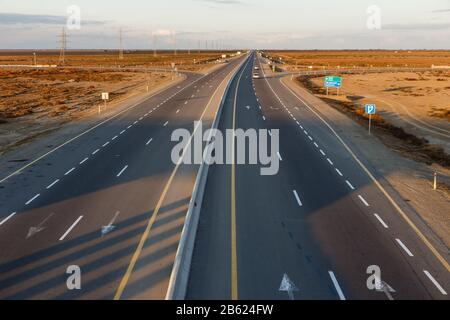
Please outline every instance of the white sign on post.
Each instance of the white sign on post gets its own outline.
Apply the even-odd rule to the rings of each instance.
[[[102,100],[104,101],[104,106],[106,111],[107,101],[108,99],[109,101],[109,93],[107,92],[103,92],[101,96],[102,96]],[[98,112],[100,115],[101,111],[101,104],[99,104],[98,108]]]

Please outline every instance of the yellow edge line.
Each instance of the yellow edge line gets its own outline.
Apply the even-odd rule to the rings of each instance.
[[[120,300],[120,299],[131,276],[138,259],[141,253],[145,243],[149,236],[150,232],[160,210],[171,185],[174,178],[190,145],[193,137],[199,126],[198,124],[194,129],[194,131],[189,140],[187,145],[183,152],[182,156],[173,171],[162,193],[151,217],[133,255],[126,272],[122,279],[116,292],[113,300]],[[207,110],[208,110],[213,99],[228,77],[227,76],[220,84],[216,89],[211,97],[200,118],[202,120]],[[230,75],[234,70],[233,68],[228,75]]]
[[[372,174],[366,167],[359,159],[343,140],[329,124],[314,110],[304,101],[290,88],[281,80],[280,81],[283,86],[287,88],[291,93],[311,110],[318,118],[322,120],[338,139],[341,143],[352,156],[355,160],[366,173],[394,207],[400,215],[407,223],[419,237],[422,241],[439,261],[446,269],[450,273],[450,265],[446,260],[431,243],[427,238],[399,206]]]
[[[236,224],[236,185],[235,181],[236,179],[235,156],[235,138],[233,134],[232,147],[231,189],[231,300],[238,300],[238,283],[237,260],[237,247]],[[233,113],[232,128],[234,133],[236,123],[236,114],[237,98],[239,86],[244,71],[248,64],[250,60],[248,60],[241,74],[240,75],[236,86],[234,104],[233,109]]]

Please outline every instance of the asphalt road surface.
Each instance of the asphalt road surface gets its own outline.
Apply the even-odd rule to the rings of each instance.
[[[369,175],[367,171],[372,172],[364,160],[351,153],[331,128],[314,109],[303,102],[301,97],[276,77],[251,78],[256,66],[261,68],[259,57],[253,53],[254,62],[248,64],[234,80],[227,97],[219,129],[280,129],[280,171],[275,176],[260,176],[260,165],[214,165],[210,167],[192,262],[187,295],[188,299],[430,299],[448,299],[450,280],[448,265],[448,252],[441,253],[423,232],[401,209],[404,204],[394,205]],[[378,284],[374,290],[367,287],[368,278],[378,266],[381,273]]]
[[[24,162],[23,166],[46,153],[50,153],[22,170],[2,168],[0,188],[0,299],[164,299],[187,208],[199,166],[176,166],[171,159],[171,134],[175,129],[184,128],[193,131],[193,121],[203,119],[205,126],[211,125],[217,107],[229,78],[237,66],[243,62],[242,57],[204,76],[188,72],[184,81],[121,113],[59,148],[52,146]],[[69,266],[79,266],[81,271],[81,290],[68,290],[67,281],[70,275],[66,271]]]

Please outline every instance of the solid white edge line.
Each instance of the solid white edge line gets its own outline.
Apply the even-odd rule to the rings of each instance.
[[[414,257],[413,253],[409,250],[407,246],[399,239],[397,237],[396,241],[408,255],[408,256],[413,257]]]
[[[47,190],[51,188],[55,185],[61,180],[57,179],[45,188],[47,189]]]
[[[303,205],[296,190],[293,190],[294,195],[299,206],[302,207]]]
[[[333,271],[329,271],[329,274],[333,283],[334,286],[338,294],[340,300],[346,300],[346,299],[340,286],[335,276]]]
[[[443,295],[447,295],[447,293],[437,281],[430,273],[429,271],[425,270],[422,271],[425,273],[425,274],[431,281],[435,286],[441,293]]]
[[[377,219],[382,225],[385,229],[386,229],[390,228],[388,226],[384,221],[378,214],[374,214],[374,215]]]
[[[83,217],[84,216],[80,216],[69,228],[61,237],[59,240],[59,241],[63,241],[68,235],[75,227],[80,221]]]
[[[18,213],[16,212],[11,213],[8,217],[7,217],[0,222],[0,226],[1,226],[9,220]]]

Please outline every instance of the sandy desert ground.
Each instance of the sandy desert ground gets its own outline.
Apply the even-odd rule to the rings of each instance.
[[[450,66],[450,51],[430,51],[426,50],[420,51],[409,51],[403,50],[397,51],[375,50],[362,50],[358,51],[352,50],[346,50],[342,51],[277,51],[265,52],[274,60],[282,61],[281,67],[287,71],[301,70],[311,66],[315,69],[351,68],[384,67],[431,67],[432,65],[439,66],[445,65]]]
[[[0,153],[26,142],[31,138],[55,129],[69,121],[91,115],[98,109],[98,105],[102,104],[101,92],[110,92],[109,105],[113,106],[117,102],[131,95],[142,94],[155,88],[171,81],[175,77],[173,72],[140,71],[132,72],[128,68],[134,67],[171,69],[174,62],[178,70],[194,71],[204,73],[220,65],[222,52],[204,52],[200,53],[178,52],[158,52],[155,58],[152,52],[124,52],[124,59],[119,59],[118,52],[86,51],[67,51],[64,65],[57,68],[0,68]],[[27,50],[22,51],[2,50],[0,54],[0,65],[33,65],[33,51]],[[59,51],[36,51],[38,65],[59,65]],[[89,67],[85,69],[72,67]]]
[[[434,144],[440,145],[450,154],[450,71],[445,71],[414,73],[383,73],[344,75],[343,87],[340,92],[341,96],[337,97],[330,94],[327,98],[358,104],[362,109],[366,103],[375,103],[380,114],[383,118],[396,126],[401,127],[419,137],[424,138]],[[323,77],[312,79],[314,85],[323,86]]]
[[[172,51],[157,51],[155,56],[153,52],[147,51],[125,51],[122,61],[116,51],[68,50],[66,53],[64,65],[70,67],[79,66],[102,67],[142,67],[165,68],[170,69],[173,62],[179,70],[194,71],[201,72],[209,67],[220,59],[223,54],[230,56],[236,52],[226,52],[210,51],[200,52],[194,51],[190,52],[182,51],[176,53]],[[34,59],[33,53],[36,52],[36,63],[42,65],[61,65],[59,58],[59,51],[53,50],[37,51],[25,50],[21,51],[13,50],[0,50],[0,65],[34,65]]]
[[[48,69],[42,70],[26,69],[17,70],[0,70],[0,153],[25,142],[30,138],[57,128],[69,121],[95,113],[98,109],[98,105],[102,105],[101,92],[110,92],[109,106],[113,106],[115,102],[120,100],[124,97],[136,93],[148,84],[150,89],[171,80],[171,74],[154,72],[150,73],[105,72],[62,69]]]

